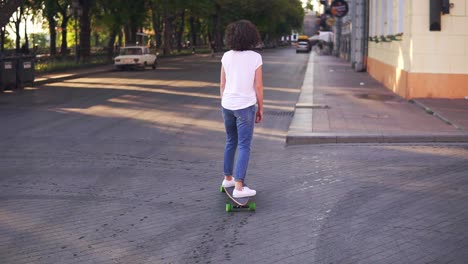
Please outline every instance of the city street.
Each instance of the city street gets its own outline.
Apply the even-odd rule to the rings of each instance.
[[[218,191],[222,178],[224,130],[220,108],[219,89],[220,54],[214,57],[202,55],[164,59],[156,70],[112,72],[43,85],[17,93],[0,93],[0,263],[11,264],[42,263],[76,264],[211,263],[449,263],[466,263],[468,256],[468,144],[347,144],[286,146],[285,140],[304,77],[309,54],[296,54],[293,48],[262,50],[265,91],[265,121],[256,127],[247,179],[248,186],[257,190],[257,211],[225,212],[226,196]]]

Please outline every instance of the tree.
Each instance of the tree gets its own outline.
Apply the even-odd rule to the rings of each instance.
[[[162,45],[162,33],[161,35],[163,22],[162,16],[161,5],[159,5],[158,2],[153,0],[148,2],[151,14],[151,22],[155,35],[156,47],[161,47]]]
[[[162,42],[163,48],[163,54],[168,56],[171,52],[171,37],[173,28],[172,27],[173,22],[175,18],[174,3],[175,2],[170,2],[167,0],[163,0],[161,3],[163,7],[163,44]]]
[[[96,2],[96,10],[101,10],[101,12],[96,12],[95,15],[96,23],[103,25],[103,27],[107,29],[108,33],[107,50],[107,57],[110,61],[112,59],[114,52],[114,47],[116,42],[116,38],[119,34],[121,27],[125,20],[124,16],[119,14],[125,13],[125,7],[126,2],[121,0],[104,0]]]
[[[22,4],[22,0],[1,0],[0,3],[0,27],[2,28],[6,26],[8,24],[11,17],[14,12],[17,11],[18,7]]]
[[[207,43],[213,47],[216,51],[220,51],[223,47],[224,30],[229,23],[241,19],[247,19],[257,25],[263,41],[273,43],[283,35],[289,35],[292,29],[301,29],[304,13],[300,0],[157,0],[22,0],[32,5],[31,10],[35,12],[42,12],[43,16],[47,21],[50,37],[50,54],[56,54],[57,25],[61,29],[61,53],[65,54],[67,50],[67,35],[71,20],[70,7],[74,2],[78,3],[82,11],[79,17],[80,38],[80,59],[85,60],[89,57],[91,49],[91,28],[96,39],[106,38],[110,58],[115,42],[122,44],[124,38],[126,43],[133,44],[140,40],[137,33],[154,30],[157,47],[162,49],[163,54],[170,54],[174,48],[180,49],[185,41],[190,40],[192,45]],[[0,6],[3,10],[13,4],[17,0],[0,0]]]
[[[89,59],[91,51],[91,17],[92,13],[91,12],[96,0],[79,0],[80,5],[81,9],[81,15],[79,18],[80,23],[79,44],[79,55],[80,61],[86,61]]]
[[[68,34],[67,27],[68,24],[72,15],[69,10],[70,10],[71,0],[56,0],[56,7],[61,19],[60,25],[61,31],[61,46],[60,53],[63,55],[68,54],[68,50],[67,35]]]
[[[56,0],[43,0],[44,7],[43,12],[45,15],[48,25],[50,37],[50,55],[56,55],[57,51],[56,47],[57,31],[56,32],[58,14],[59,10],[58,4]]]
[[[20,24],[22,20],[23,14],[23,8],[24,7],[20,6],[17,12],[13,14],[11,22],[13,23],[13,29],[15,33],[16,37],[15,46],[16,52],[19,52],[20,50],[20,44],[21,40],[20,31]]]
[[[115,14],[121,17],[119,26],[123,28],[125,39],[125,44],[136,44],[138,41],[138,36],[137,34],[144,25],[149,13],[147,11],[147,1],[143,0],[118,0],[114,6],[119,13]]]

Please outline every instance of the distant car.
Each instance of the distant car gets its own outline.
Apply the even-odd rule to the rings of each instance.
[[[303,52],[309,52],[311,49],[309,42],[305,41],[299,41],[297,44],[296,49],[296,53]]]
[[[151,67],[154,69],[156,69],[158,61],[157,62],[157,57],[155,54],[151,54],[148,47],[138,46],[127,46],[122,48],[121,46],[119,55],[114,59],[114,64],[118,70],[122,70],[132,68],[137,68],[144,69],[147,67]]]

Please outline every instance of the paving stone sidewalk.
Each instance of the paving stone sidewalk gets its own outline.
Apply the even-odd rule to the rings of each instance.
[[[321,56],[311,53],[300,97],[296,106],[295,115],[288,132],[287,140],[288,144],[319,143],[367,143],[462,142],[468,142],[468,100],[460,99],[454,105],[453,100],[433,99],[417,99],[413,101],[408,101],[389,90],[372,78],[369,74],[361,72],[355,72],[346,61],[332,56]]]
[[[464,131],[468,131],[468,99],[440,99],[420,98],[413,101],[420,106],[426,111],[433,114],[445,122],[455,127],[460,130]]]

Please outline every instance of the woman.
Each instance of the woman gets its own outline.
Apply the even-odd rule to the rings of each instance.
[[[231,49],[223,55],[220,80],[220,92],[223,116],[226,133],[226,143],[224,153],[224,179],[221,186],[228,187],[235,187],[233,194],[235,198],[255,196],[256,191],[244,185],[250,154],[250,148],[253,135],[254,123],[262,122],[263,116],[263,91],[262,68],[262,56],[252,50],[260,43],[259,34],[255,26],[249,21],[245,20],[241,20],[228,25],[225,36],[227,46]],[[235,165],[235,175],[233,175],[234,167],[234,161],[236,150],[238,151],[237,159]],[[258,104],[258,109],[256,110],[255,104]]]

